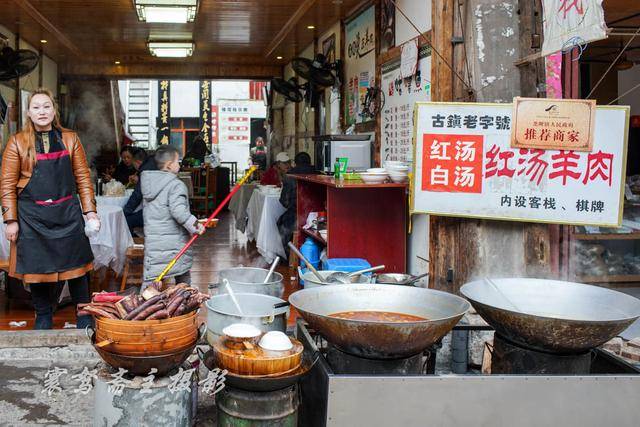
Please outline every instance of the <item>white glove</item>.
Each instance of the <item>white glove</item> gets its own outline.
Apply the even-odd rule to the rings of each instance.
[[[101,225],[99,220],[95,219],[89,219],[89,220],[85,222],[85,233],[87,237],[91,238],[96,237],[98,233]]]

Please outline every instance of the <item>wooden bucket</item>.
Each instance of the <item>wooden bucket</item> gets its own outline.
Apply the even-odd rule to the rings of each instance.
[[[303,347],[301,343],[295,339],[291,339],[294,345],[293,349],[284,352],[266,351],[257,346],[252,350],[246,350],[231,349],[224,345],[224,341],[218,340],[213,347],[215,355],[216,365],[222,369],[226,369],[230,372],[241,375],[273,375],[285,373],[297,369],[300,365],[303,351]]]
[[[178,349],[195,343],[198,338],[197,312],[194,311],[185,315],[169,319],[133,321],[113,319],[96,318],[96,346],[116,354],[135,356],[147,356],[168,354]]]

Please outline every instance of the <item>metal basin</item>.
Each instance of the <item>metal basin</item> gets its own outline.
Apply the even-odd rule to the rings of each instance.
[[[227,289],[222,284],[223,279],[227,279],[234,292],[239,293],[254,293],[268,295],[276,297],[281,297],[284,291],[283,278],[282,274],[274,271],[270,279],[267,283],[263,283],[267,275],[269,270],[260,268],[246,267],[238,267],[221,270],[219,274],[219,283],[211,285],[209,289],[217,290],[216,294],[227,294]]]
[[[300,274],[300,269],[299,272],[300,279],[304,280],[304,288],[308,289],[320,286],[332,285],[333,283],[320,282],[316,276],[310,271],[305,272],[304,274]],[[331,270],[320,270],[319,273],[323,278],[326,278],[332,274],[338,272]],[[358,278],[358,283],[370,283],[370,278],[365,275],[360,275]]]
[[[526,278],[492,279],[497,290],[483,280],[475,281],[464,285],[460,291],[471,303],[478,313],[500,334],[511,341],[531,349],[548,352],[566,354],[575,354],[585,352],[604,343],[619,334],[640,316],[640,300],[626,294],[600,287],[569,282]]]
[[[242,323],[254,325],[263,332],[276,331],[285,332],[287,319],[289,312],[289,306],[274,309],[274,305],[286,302],[279,298],[262,294],[242,293],[235,294],[244,315],[239,314],[229,294],[216,295],[210,298],[205,304],[207,308],[207,340],[212,345],[217,337],[223,335],[222,329],[234,323]]]
[[[468,302],[457,296],[436,290],[404,286],[367,284],[354,284],[352,285],[328,285],[299,291],[292,294],[289,298],[291,304],[312,328],[316,330],[330,342],[343,351],[358,356],[374,359],[390,359],[408,357],[419,353],[429,347],[449,332],[470,307]],[[428,320],[406,323],[378,322],[338,319],[328,315],[346,311],[364,311],[366,310],[394,312],[424,317]]]

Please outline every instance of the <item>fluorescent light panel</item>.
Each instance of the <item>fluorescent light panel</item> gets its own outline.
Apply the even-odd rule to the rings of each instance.
[[[194,44],[191,42],[186,43],[184,42],[149,42],[148,45],[150,53],[154,56],[159,57],[165,57],[174,58],[187,57],[192,55],[194,48]]]
[[[197,10],[198,0],[134,0],[135,5],[139,20],[151,23],[181,23],[194,22]]]

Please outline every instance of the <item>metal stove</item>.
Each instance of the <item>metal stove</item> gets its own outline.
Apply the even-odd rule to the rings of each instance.
[[[585,355],[559,360],[552,355],[532,353],[498,337],[493,349],[494,355],[502,364],[501,372],[526,371],[530,373],[485,375],[481,374],[445,375],[434,373],[437,345],[421,354],[405,359],[388,361],[365,359],[341,352],[308,327],[303,320],[298,319],[296,335],[308,351],[318,359],[310,373],[300,381],[301,399],[299,425],[308,426],[472,426],[477,425],[533,427],[544,425],[588,426],[614,425],[619,426],[637,426],[640,419],[640,406],[637,401],[640,390],[640,370],[607,352],[597,349],[588,354],[587,373],[574,373],[584,369]],[[488,327],[457,326],[456,330],[492,330]]]

